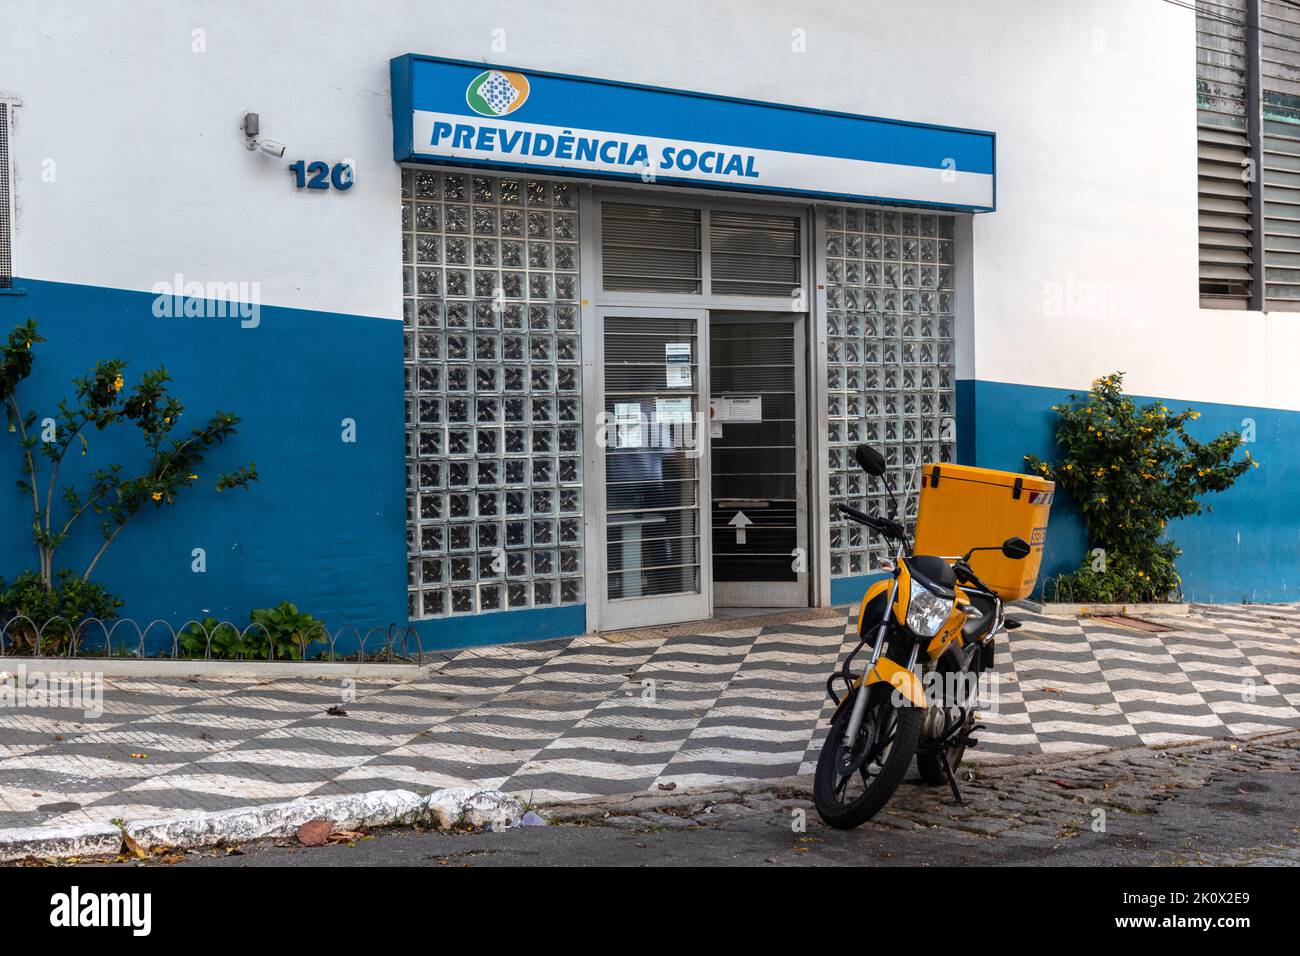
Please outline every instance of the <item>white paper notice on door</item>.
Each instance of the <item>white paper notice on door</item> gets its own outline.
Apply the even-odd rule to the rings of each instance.
[[[638,448],[643,446],[642,431],[642,419],[641,408],[638,403],[615,403],[615,448]]]
[[[732,422],[759,422],[763,421],[762,408],[762,399],[760,395],[751,397],[730,397],[726,398],[727,408],[727,416],[725,420]]]
[[[692,401],[688,398],[674,399],[656,398],[655,402],[656,408],[655,418],[658,423],[671,425],[690,424],[692,416]]]
[[[688,388],[692,386],[691,363],[691,343],[665,343],[666,387],[671,388]]]

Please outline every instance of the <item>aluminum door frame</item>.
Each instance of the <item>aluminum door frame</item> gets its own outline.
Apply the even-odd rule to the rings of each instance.
[[[703,428],[696,431],[703,436],[702,452],[697,465],[699,528],[700,593],[613,599],[608,598],[608,538],[607,465],[604,447],[594,456],[600,492],[597,496],[588,494],[587,507],[601,531],[596,549],[588,546],[588,555],[600,563],[597,568],[589,568],[589,581],[598,582],[598,597],[589,591],[587,599],[599,607],[599,631],[605,631],[707,620],[713,616],[712,546],[711,525],[711,452],[706,418]],[[692,319],[696,321],[696,347],[700,409],[706,417],[710,385],[709,368],[709,310],[704,308],[657,307],[602,305],[595,309],[597,353],[593,362],[596,384],[594,406],[603,416],[606,396],[605,355],[605,317]],[[603,429],[587,427],[588,433],[599,433]]]
[[[810,554],[808,464],[806,315],[802,313],[756,313],[738,309],[733,316],[726,310],[713,309],[709,323],[769,321],[775,323],[792,322],[795,410],[794,437],[796,453],[795,469],[796,511],[796,545],[802,557],[804,570],[798,573],[794,582],[722,582],[714,584],[714,604],[719,607],[753,607],[794,608],[810,606],[810,581],[814,564]],[[712,518],[712,501],[710,497],[709,510]]]

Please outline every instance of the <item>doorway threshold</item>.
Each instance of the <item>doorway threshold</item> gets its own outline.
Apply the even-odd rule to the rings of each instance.
[[[804,607],[789,609],[757,608],[728,608],[716,609],[714,618],[693,622],[678,624],[601,632],[598,636],[612,644],[650,639],[668,638],[696,634],[709,634],[725,631],[818,619],[845,618],[845,608],[812,608]]]
[[[736,607],[714,608],[714,620],[726,620],[757,617],[772,614],[789,614],[809,610],[808,608]]]

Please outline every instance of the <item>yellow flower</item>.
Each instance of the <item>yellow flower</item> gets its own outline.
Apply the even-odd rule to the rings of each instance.
[[[156,502],[161,500],[163,496],[161,492],[153,492],[150,497]]]
[[[120,391],[124,385],[124,380],[120,374],[116,376],[116,377],[112,385],[113,391]]]
[[[198,476],[195,474],[190,474],[186,477],[188,481],[194,481],[198,479]]]

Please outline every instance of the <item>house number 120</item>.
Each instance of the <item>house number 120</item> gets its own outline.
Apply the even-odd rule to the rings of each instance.
[[[322,161],[307,162],[299,159],[288,167],[294,175],[296,187],[300,189],[304,188],[324,190],[332,187],[340,191],[350,189],[353,184],[353,171],[348,163],[337,163],[332,166]]]

